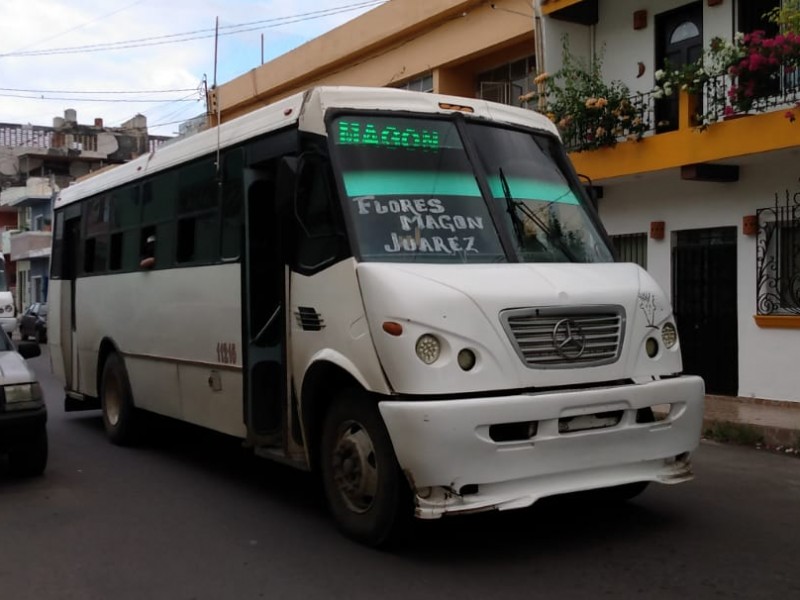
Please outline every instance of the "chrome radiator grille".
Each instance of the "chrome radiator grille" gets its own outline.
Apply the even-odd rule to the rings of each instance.
[[[625,324],[624,309],[620,306],[595,306],[570,309],[558,308],[533,308],[505,310],[500,314],[501,320],[511,342],[523,362],[531,368],[563,368],[579,366],[595,366],[616,362],[621,352]]]

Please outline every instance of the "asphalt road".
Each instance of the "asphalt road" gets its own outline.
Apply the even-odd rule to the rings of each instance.
[[[98,599],[394,599],[581,598],[800,599],[800,459],[704,442],[695,457],[696,481],[676,487],[652,486],[636,501],[614,508],[599,508],[579,499],[543,502],[529,510],[455,518],[415,525],[411,542],[392,552],[373,551],[340,537],[328,517],[312,476],[251,457],[233,440],[179,424],[160,422],[146,447],[121,449],[106,442],[98,412],[64,414],[60,386],[50,374],[47,356],[31,360],[40,376],[50,408],[51,459],[45,477],[23,481],[11,479],[0,467],[0,600]]]

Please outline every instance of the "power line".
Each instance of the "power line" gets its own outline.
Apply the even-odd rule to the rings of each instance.
[[[136,1],[123,7],[82,23],[73,27],[37,41],[28,45],[18,49],[13,52],[20,52],[56,38],[102,20],[140,4],[147,0],[136,0]]]
[[[42,56],[66,54],[87,53],[171,44],[210,38],[214,36],[214,29],[201,29],[187,32],[127,40],[116,42],[39,50],[13,52],[0,54],[0,58]],[[307,21],[379,5],[384,3],[388,0],[368,0],[368,1],[288,16],[219,27],[223,31],[218,35],[223,36],[232,35]]]
[[[190,102],[199,100],[199,98],[194,100],[188,99],[154,99],[132,98],[117,99],[113,98],[90,98],[68,97],[60,97],[40,95],[32,95],[16,94],[0,93],[0,97],[20,98],[24,99],[58,101],[79,102],[93,102],[116,103],[155,103]]]
[[[97,94],[101,95],[106,94],[157,94],[166,93],[193,92],[198,90],[198,88],[166,89],[164,90],[121,90],[117,91],[99,90],[44,90],[0,87],[0,91],[11,92],[22,92],[42,94],[51,94],[55,93],[62,94]]]

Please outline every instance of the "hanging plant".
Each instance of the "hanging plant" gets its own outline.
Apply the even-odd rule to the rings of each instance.
[[[629,89],[618,80],[607,84],[602,78],[602,56],[598,55],[586,64],[569,53],[568,37],[564,36],[562,47],[562,68],[554,74],[541,73],[533,80],[538,90],[519,98],[525,102],[537,101],[537,109],[555,123],[569,149],[573,151],[581,151],[613,146],[621,139],[640,139],[649,126],[643,117],[642,102],[631,96]]]

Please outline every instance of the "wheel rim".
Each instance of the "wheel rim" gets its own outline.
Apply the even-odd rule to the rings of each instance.
[[[104,411],[106,419],[111,426],[115,426],[118,424],[120,417],[122,402],[117,378],[113,373],[109,373],[106,383],[103,395],[104,405]]]
[[[350,510],[357,513],[364,513],[371,507],[377,493],[378,475],[376,456],[372,441],[367,431],[360,423],[353,421],[347,421],[340,427],[332,457],[333,479],[336,488]]]

